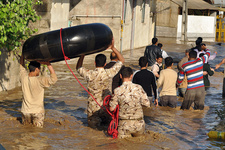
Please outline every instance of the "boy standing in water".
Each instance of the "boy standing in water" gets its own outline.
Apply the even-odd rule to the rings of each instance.
[[[78,73],[88,82],[88,90],[102,107],[104,98],[108,95],[111,95],[111,83],[112,79],[119,71],[123,65],[124,61],[123,57],[120,53],[114,46],[114,40],[112,40],[112,44],[109,48],[116,54],[119,61],[118,61],[114,64],[112,68],[108,69],[103,69],[106,64],[106,56],[103,54],[98,54],[95,58],[95,66],[96,66],[95,70],[89,70],[83,67],[82,66],[84,58],[84,55],[81,56],[78,61],[77,64],[76,68]],[[102,125],[106,125],[110,120],[109,121],[110,116],[103,110],[99,107],[99,106],[91,96],[89,96],[88,101],[87,111],[88,119],[88,125],[92,128],[98,128]]]
[[[23,124],[28,124],[33,123],[34,126],[42,128],[44,123],[44,118],[45,114],[44,107],[44,88],[56,83],[57,79],[57,77],[53,68],[49,62],[41,62],[41,64],[46,64],[50,72],[50,77],[39,77],[40,69],[40,63],[33,61],[31,61],[28,67],[30,72],[28,74],[25,68],[24,59],[22,54],[20,61],[20,77],[22,86],[23,98],[21,111],[22,113],[22,120]]]
[[[154,65],[152,67],[152,71],[156,78],[157,79],[158,79],[160,75],[160,71],[163,69],[162,62],[163,58],[162,55],[158,55],[156,59],[156,61]]]
[[[118,138],[124,138],[143,135],[145,131],[145,122],[143,118],[144,117],[143,112],[142,106],[150,107],[150,103],[148,99],[147,95],[141,86],[142,85],[135,84],[131,82],[133,74],[132,70],[130,67],[126,67],[121,70],[120,78],[121,77],[123,81],[123,84],[119,87],[114,90],[114,95],[109,105],[110,105],[110,111],[114,111],[114,110],[118,104],[119,106],[119,117],[118,134]]]
[[[178,80],[177,78],[177,83],[180,84],[181,84],[183,79],[186,73],[188,84],[187,89],[182,105],[181,104],[181,109],[189,109],[193,102],[194,102],[194,109],[198,109],[202,110],[204,109],[205,91],[203,79],[203,64],[207,61],[210,56],[210,52],[208,51],[205,52],[207,53],[203,56],[199,58],[197,58],[197,52],[193,50],[189,52],[188,60],[190,60],[182,65],[182,69],[180,70]]]

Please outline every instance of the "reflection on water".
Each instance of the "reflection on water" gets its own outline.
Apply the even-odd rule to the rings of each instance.
[[[178,107],[174,109],[166,107],[155,107],[144,110],[145,114],[146,129],[149,130],[145,137],[137,139],[117,140],[112,140],[105,131],[97,131],[87,127],[87,114],[86,110],[87,104],[87,94],[77,82],[68,70],[64,62],[61,62],[53,64],[59,79],[55,85],[45,91],[45,104],[46,114],[45,125],[43,129],[37,129],[30,126],[25,126],[21,125],[21,116],[20,111],[22,96],[21,89],[17,88],[11,91],[1,92],[0,100],[0,144],[7,149],[97,149],[167,149],[221,149],[225,148],[225,142],[220,140],[213,140],[208,138],[206,134],[211,130],[217,129],[224,130],[224,125],[218,116],[216,110],[223,110],[225,107],[225,101],[221,95],[223,76],[221,72],[224,68],[219,68],[213,77],[210,77],[211,87],[206,90],[205,108],[203,111],[187,110],[184,111],[179,109],[183,99],[178,100]],[[191,47],[186,45],[173,45],[169,43],[164,46],[169,55],[178,60],[184,56],[184,50]],[[143,54],[144,48],[134,52],[136,57],[130,58],[129,52],[123,52],[126,60],[125,64],[135,70],[139,69],[137,60]],[[217,51],[218,55],[216,59],[209,63],[212,67],[221,61],[224,56],[224,45],[209,45],[208,47],[212,52]],[[90,63],[91,56],[87,56],[85,63],[91,70],[95,65]],[[69,63],[72,69],[75,70],[75,66],[77,59],[73,59]],[[88,86],[84,80],[80,80],[85,87]],[[109,52],[105,52],[109,57]]]

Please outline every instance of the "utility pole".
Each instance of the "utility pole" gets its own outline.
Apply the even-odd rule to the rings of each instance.
[[[188,16],[188,4],[187,6],[188,1],[187,3],[188,0],[183,0],[182,15],[182,21],[181,36],[181,40],[183,41],[187,41],[187,30]]]

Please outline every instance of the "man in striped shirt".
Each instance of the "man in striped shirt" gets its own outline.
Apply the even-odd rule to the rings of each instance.
[[[184,78],[185,73],[186,74],[188,83],[187,89],[183,102],[181,106],[181,109],[189,109],[193,102],[194,102],[194,109],[198,109],[202,110],[204,109],[205,91],[203,79],[203,64],[208,61],[208,59],[210,56],[210,52],[208,51],[207,50],[206,54],[199,58],[197,58],[197,52],[193,50],[189,52],[189,56],[188,60],[190,60],[182,65],[182,69],[180,70],[178,78],[177,83],[179,86],[181,84]]]

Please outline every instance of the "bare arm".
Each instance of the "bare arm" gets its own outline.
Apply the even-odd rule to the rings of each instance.
[[[79,59],[78,60],[76,67],[77,70],[79,68],[82,67],[84,58],[85,55],[81,55]]]
[[[221,65],[225,63],[225,57],[220,63],[215,66],[215,69],[218,69]]]
[[[119,61],[121,61],[123,64],[125,60],[121,53],[114,47],[114,39],[112,39],[112,43],[108,48],[108,49],[112,49],[112,50],[116,55]]]
[[[41,60],[39,63],[44,65],[48,65],[47,66],[50,72],[50,74],[55,74],[55,72],[50,62],[44,62],[46,61],[41,62]]]

